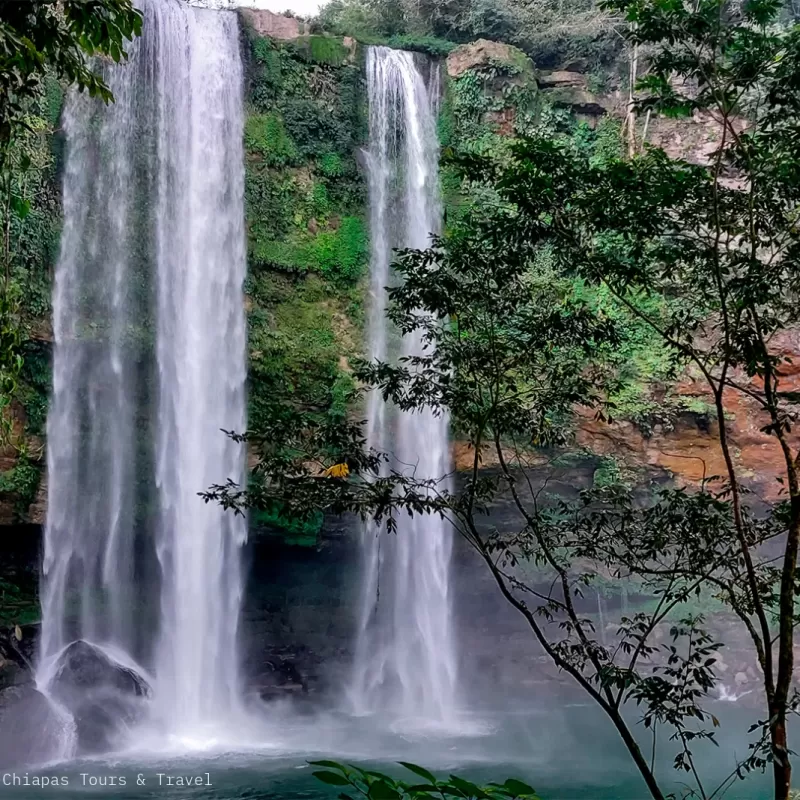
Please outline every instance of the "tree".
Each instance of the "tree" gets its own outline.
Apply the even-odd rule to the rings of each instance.
[[[460,434],[474,449],[472,471],[461,490],[451,494],[445,477],[424,481],[402,473],[381,474],[382,454],[366,451],[359,426],[341,419],[324,428],[300,411],[276,428],[244,437],[260,448],[261,459],[248,490],[232,485],[212,487],[205,497],[238,510],[251,505],[286,518],[303,519],[314,510],[351,511],[386,522],[388,532],[395,532],[398,513],[435,513],[445,516],[485,562],[505,598],[524,617],[532,633],[557,666],[572,677],[608,714],[655,798],[665,797],[621,707],[627,699],[644,704],[649,726],[672,725],[681,741],[682,763],[691,764],[690,742],[712,736],[687,724],[692,719],[710,720],[698,703],[714,684],[709,662],[717,647],[702,628],[702,619],[686,616],[671,629],[675,652],[671,663],[656,667],[651,637],[699,585],[695,577],[654,575],[643,582],[663,596],[655,611],[620,620],[620,643],[604,644],[578,603],[578,597],[599,578],[621,568],[615,553],[585,562],[589,542],[584,527],[565,524],[573,509],[547,506],[535,478],[533,447],[553,447],[564,443],[573,405],[600,404],[605,383],[605,351],[617,342],[617,332],[568,284],[540,271],[542,250],[536,239],[516,234],[518,214],[508,203],[489,218],[477,218],[429,251],[403,253],[396,267],[403,278],[402,288],[392,290],[394,320],[404,332],[421,327],[432,347],[427,354],[395,365],[364,365],[360,375],[406,410],[427,406],[448,409]],[[520,528],[510,535],[487,528],[484,519],[492,500],[509,492],[521,517]],[[484,476],[479,467],[490,456],[498,463],[499,473]],[[339,462],[347,463],[347,475],[333,469]],[[715,526],[708,524],[706,541],[713,541]]]
[[[713,399],[719,442],[726,466],[722,487],[713,494],[707,485],[697,497],[712,497],[726,518],[731,561],[727,569],[711,571],[695,541],[679,537],[673,546],[687,546],[686,557],[677,563],[682,573],[710,580],[749,633],[763,672],[769,744],[765,758],[772,762],[776,798],[787,798],[792,780],[785,722],[795,703],[792,692],[797,550],[800,539],[800,456],[792,430],[800,397],[785,389],[787,357],[779,351],[779,335],[797,325],[798,251],[797,213],[800,196],[800,155],[796,134],[800,120],[797,90],[800,77],[800,28],[780,29],[772,24],[780,10],[779,2],[751,2],[738,7],[711,0],[691,6],[646,1],[613,3],[632,25],[630,38],[655,49],[647,75],[640,82],[641,106],[674,115],[708,110],[720,126],[719,144],[708,167],[672,162],[657,150],[601,171],[586,170],[549,143],[531,142],[519,148],[517,168],[499,178],[506,198],[519,208],[521,234],[551,243],[562,270],[608,286],[617,299],[656,331],[678,360],[696,371],[706,382]],[[772,436],[784,459],[784,501],[759,517],[744,491],[743,477],[732,456],[724,404],[730,394],[747,396],[763,414],[763,431]],[[651,295],[663,299],[660,317],[642,312],[637,299]],[[767,538],[779,541],[779,559],[757,547]],[[592,515],[601,528],[609,523],[609,515]],[[646,524],[649,511],[638,515],[638,525]]]

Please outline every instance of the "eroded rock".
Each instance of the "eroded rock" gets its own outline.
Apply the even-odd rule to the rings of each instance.
[[[293,17],[277,14],[264,9],[239,9],[244,20],[260,35],[280,40],[291,40],[296,39],[306,34],[306,26],[303,21]]]
[[[529,73],[533,76],[533,65],[529,58],[519,49],[511,45],[484,39],[480,39],[474,42],[457,47],[447,56],[447,73],[452,78],[457,78],[469,70],[487,66],[498,62],[517,67],[520,71]]]
[[[585,75],[577,72],[562,70],[549,72],[540,72],[537,78],[539,85],[542,89],[561,88],[574,88],[587,89],[587,80]]]

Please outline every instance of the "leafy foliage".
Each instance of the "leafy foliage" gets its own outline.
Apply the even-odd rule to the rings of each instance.
[[[314,35],[294,42],[276,42],[248,31],[251,52],[245,142],[247,151],[245,196],[248,231],[248,254],[250,422],[254,430],[263,431],[274,423],[289,425],[295,414],[308,414],[323,431],[345,415],[356,390],[346,360],[354,353],[359,339],[361,283],[368,257],[367,231],[363,220],[365,191],[354,156],[363,131],[360,71],[340,38]],[[284,508],[267,508],[253,519],[259,528],[283,531],[290,542],[313,543],[322,521],[318,510],[301,519]]]
[[[34,465],[23,454],[17,461],[14,467],[0,474],[0,494],[10,495],[15,498],[14,507],[14,515],[17,521],[22,521],[30,506],[34,501],[39,485],[41,474],[40,469]]]
[[[101,76],[91,69],[86,56],[101,55],[118,62],[125,57],[124,44],[141,32],[142,17],[130,0],[65,0],[57,6],[46,0],[31,0],[25,3],[4,3],[0,11],[0,148],[5,148],[28,109],[28,102],[36,98],[48,73],[65,82],[109,102],[113,99]]]
[[[259,155],[265,165],[273,167],[297,163],[299,155],[298,150],[294,142],[287,133],[281,116],[273,112],[265,114],[248,114],[245,125],[245,145],[251,152]]]
[[[417,780],[413,782],[398,780],[379,772],[369,771],[353,766],[346,766],[337,762],[326,760],[310,762],[312,766],[323,767],[312,774],[321,782],[333,786],[342,787],[343,792],[338,796],[344,800],[352,800],[356,797],[364,797],[370,800],[421,800],[425,798],[445,798],[452,797],[473,800],[539,800],[533,788],[516,779],[508,779],[502,784],[493,783],[486,786],[479,786],[453,774],[446,780],[439,780],[427,769],[408,762],[399,762],[402,767],[413,774]]]
[[[320,10],[318,26],[342,35],[351,35],[368,44],[382,43],[407,49],[418,49],[437,55],[446,54],[451,47],[448,42],[462,43],[482,38],[504,41],[520,47],[542,67],[555,68],[578,60],[589,66],[607,66],[619,56],[622,44],[613,16],[603,12],[593,0],[570,0],[566,3],[547,0],[426,0],[420,2],[406,0],[332,0]]]

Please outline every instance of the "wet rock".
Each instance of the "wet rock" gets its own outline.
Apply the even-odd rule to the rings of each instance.
[[[31,763],[40,763],[58,757],[64,736],[69,734],[65,729],[65,723],[45,696],[39,692],[30,681],[23,685],[11,686],[0,691],[0,768],[16,767]]]
[[[305,694],[309,691],[306,681],[293,661],[286,659],[276,659],[266,661],[258,679],[257,691],[262,700],[272,700],[289,695]]]
[[[33,682],[33,670],[32,666],[39,626],[35,625],[18,626],[14,625],[0,630],[0,690],[13,686],[17,686]]]
[[[740,671],[735,674],[734,680],[737,686],[740,687],[746,685],[749,681],[749,679],[745,672]]]
[[[71,643],[61,656],[49,688],[51,694],[74,716],[79,754],[96,754],[113,750],[130,727],[140,720],[147,710],[147,701],[151,695],[151,689],[145,679],[134,670],[120,664],[101,649],[83,641]]]
[[[551,89],[548,93],[549,99],[556,105],[570,108],[576,114],[588,117],[603,117],[607,112],[603,99],[583,89],[572,86]]]

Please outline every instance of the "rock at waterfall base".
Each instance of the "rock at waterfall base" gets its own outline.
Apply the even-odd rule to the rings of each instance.
[[[99,648],[84,641],[75,641],[61,655],[49,691],[73,716],[76,728],[78,754],[97,754],[111,751],[117,748],[128,730],[142,719],[147,710],[147,702],[151,695],[150,685],[135,670],[121,665]]]
[[[21,685],[10,686],[0,691],[0,769],[10,768],[32,763],[41,763],[58,756],[64,723],[55,711],[49,700],[35,688],[31,682]]]

